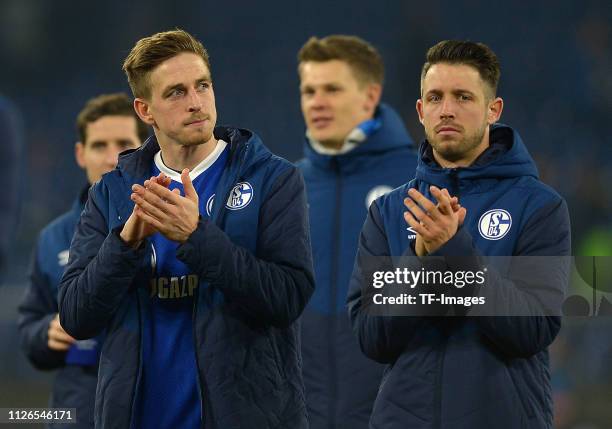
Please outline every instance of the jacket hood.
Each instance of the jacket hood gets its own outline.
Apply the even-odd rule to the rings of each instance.
[[[416,174],[417,179],[440,187],[451,188],[462,182],[492,179],[516,178],[523,176],[531,176],[538,179],[538,170],[518,133],[510,127],[502,124],[493,124],[490,131],[490,145],[471,166],[451,169],[440,167],[433,159],[431,146],[427,140],[423,141],[419,148],[419,156]]]
[[[343,161],[347,161],[358,158],[364,155],[369,155],[396,150],[404,150],[414,147],[414,143],[407,131],[403,122],[395,110],[386,104],[382,103],[377,108],[375,116],[381,123],[380,128],[375,131],[361,144],[349,152],[339,155],[327,155],[321,154],[315,151],[306,137],[305,139],[304,154],[306,158],[315,164],[324,167],[328,166],[333,158],[337,158]]]

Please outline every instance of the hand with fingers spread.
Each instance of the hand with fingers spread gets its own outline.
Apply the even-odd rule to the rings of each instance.
[[[151,224],[142,219],[138,214],[143,209],[136,204],[131,215],[126,222],[120,234],[122,240],[133,248],[138,248],[143,240],[157,232],[157,229]],[[156,183],[166,188],[170,185],[171,179],[162,173],[160,173],[157,177],[153,177],[145,182]]]
[[[49,327],[47,332],[48,336],[47,345],[51,350],[60,351],[67,351],[76,341],[76,339],[67,334],[60,324],[59,319],[59,314],[56,314],[49,324]]]
[[[404,214],[404,219],[413,230],[417,233],[415,245],[415,253],[419,256],[424,256],[433,253],[452,238],[465,219],[466,209],[461,207],[456,197],[451,197],[446,189],[441,190],[435,186],[430,186],[430,192],[437,201],[436,205],[415,189],[410,189],[408,193],[409,197],[405,198],[404,204],[408,209]]]
[[[184,243],[197,227],[199,219],[199,197],[191,181],[188,169],[184,169],[181,174],[181,178],[184,189],[184,196],[181,196],[179,189],[170,190],[164,184],[152,179],[144,182],[144,186],[134,185],[132,189],[131,199],[136,203],[135,213],[138,218],[170,240],[180,243]]]

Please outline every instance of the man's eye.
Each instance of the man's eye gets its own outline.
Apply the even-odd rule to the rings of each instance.
[[[131,141],[129,140],[121,140],[120,142],[119,140],[119,145],[122,150],[128,149],[136,145]]]
[[[435,102],[440,101],[441,97],[437,95],[431,95],[428,97],[428,101],[433,102]]]
[[[175,97],[180,96],[183,94],[183,90],[178,88],[170,91],[168,95],[170,97]]]
[[[210,83],[206,82],[200,82],[198,86],[199,89],[201,90],[205,90],[209,88],[210,88]]]
[[[464,94],[463,94],[459,96],[459,100],[462,101],[467,101],[471,100],[471,96]]]
[[[310,96],[314,94],[314,90],[313,90],[309,88],[304,88],[306,89],[302,89],[301,92],[302,95],[306,95]]]

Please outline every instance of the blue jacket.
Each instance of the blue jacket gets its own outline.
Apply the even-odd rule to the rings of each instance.
[[[388,265],[393,256],[414,256],[414,234],[410,234],[403,218],[403,201],[409,188],[414,187],[434,201],[429,192],[430,185],[448,189],[467,210],[466,220],[456,234],[432,256],[460,256],[476,259],[486,256],[562,256],[570,255],[570,228],[566,203],[556,192],[538,180],[537,170],[518,134],[507,126],[498,125],[491,128],[490,146],[470,168],[442,169],[433,160],[431,146],[425,141],[421,146],[416,179],[378,200],[372,205],[362,233],[348,297],[349,315],[363,352],[373,360],[388,364],[370,422],[371,428],[451,428],[455,429],[500,428],[552,428],[552,410],[548,348],[560,329],[560,316],[511,317],[502,315],[495,317],[434,317],[415,306],[415,317],[374,316],[365,311],[361,288],[371,284],[371,264]],[[554,314],[559,315],[569,274],[566,265],[542,273],[538,287],[530,287],[530,278],[504,278],[505,271],[489,270],[486,293],[497,294],[518,307],[534,308],[544,301],[553,307]],[[512,220],[493,232],[478,227],[481,216],[492,209],[506,212]],[[452,259],[445,259],[448,270],[462,269],[453,265]],[[392,269],[392,264],[381,269]]]
[[[71,240],[86,199],[88,186],[74,203],[71,210],[54,220],[41,231],[33,256],[30,272],[30,281],[19,307],[18,325],[22,349],[30,361],[37,369],[46,370],[58,369],[52,388],[50,407],[77,408],[78,423],[67,425],[72,428],[93,428],[93,416],[97,374],[97,365],[86,366],[74,365],[66,365],[66,352],[52,350],[47,346],[49,324],[58,312],[58,288],[63,271],[68,259],[68,251]],[[50,427],[68,427],[65,425],[51,425]]]
[[[363,357],[351,331],[345,308],[345,301],[360,230],[366,217],[369,202],[414,177],[417,157],[412,141],[398,115],[389,106],[379,105],[376,117],[382,126],[356,148],[345,154],[336,156],[320,155],[306,142],[305,158],[297,164],[303,172],[307,187],[316,284],[315,292],[302,317],[302,347],[305,387],[311,428],[366,428],[384,367]]]
[[[296,322],[314,288],[303,177],[293,165],[269,152],[257,136],[246,130],[217,127],[214,134],[231,145],[228,162],[217,187],[215,201],[226,202],[237,183],[248,182],[252,188],[251,201],[240,209],[228,210],[225,204],[213,204],[211,220],[202,219],[188,240],[178,248],[176,256],[200,277],[193,318],[194,343],[202,402],[203,428],[307,428],[307,422],[299,353],[299,328]],[[89,337],[106,328],[106,338],[101,352],[95,416],[96,428],[130,428],[138,395],[142,344],[141,328],[151,315],[147,313],[148,281],[152,274],[150,245],[149,240],[136,251],[125,245],[118,234],[134,208],[129,196],[132,184],[141,183],[149,177],[154,154],[160,150],[154,136],[140,148],[120,157],[118,168],[105,176],[93,188],[71,245],[70,259],[60,287],[60,323],[76,338]]]

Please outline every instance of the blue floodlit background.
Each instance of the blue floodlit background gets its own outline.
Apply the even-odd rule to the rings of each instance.
[[[304,130],[300,111],[295,54],[310,35],[323,36],[334,33],[356,34],[376,45],[386,61],[386,83],[383,99],[398,110],[416,141],[424,137],[414,107],[419,91],[419,74],[426,49],[441,39],[456,38],[485,42],[495,50],[501,60],[502,72],[499,94],[506,100],[502,121],[517,128],[537,163],[543,180],[559,191],[568,201],[572,219],[574,254],[612,255],[612,148],[609,128],[612,109],[612,9],[608,1],[575,1],[509,2],[432,0],[424,2],[396,1],[338,1],[254,2],[227,0],[222,2],[192,1],[155,3],[143,0],[92,2],[29,0],[1,0],[0,5],[0,94],[10,98],[21,114],[24,125],[23,159],[16,158],[21,174],[21,213],[0,283],[0,407],[18,406],[45,407],[52,375],[32,370],[19,349],[16,328],[16,307],[25,286],[30,252],[40,228],[67,209],[87,179],[74,163],[75,118],[86,99],[103,92],[129,91],[120,64],[138,38],[179,26],[200,38],[210,53],[220,123],[249,128],[257,132],[272,151],[293,161],[301,158]],[[587,429],[609,428],[612,421],[612,342],[611,317],[567,318],[561,334],[552,348],[552,366],[557,429]],[[583,288],[582,294],[589,299],[591,293]]]

